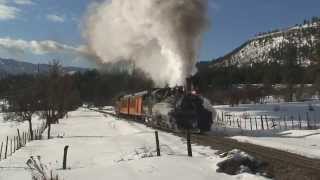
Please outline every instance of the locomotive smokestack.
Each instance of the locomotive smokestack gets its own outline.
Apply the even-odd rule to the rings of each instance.
[[[186,88],[186,93],[190,93],[194,91],[193,82],[192,81],[192,77],[188,77],[187,79],[186,77],[186,85],[185,90]]]

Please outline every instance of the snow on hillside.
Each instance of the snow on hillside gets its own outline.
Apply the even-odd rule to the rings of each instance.
[[[229,54],[217,61],[219,65],[220,64],[225,66],[234,65],[242,65],[254,63],[265,62],[269,62],[274,61],[274,57],[270,54],[272,50],[273,51],[277,51],[283,44],[288,43],[295,44],[299,48],[306,46],[307,47],[313,47],[314,43],[320,41],[317,37],[319,37],[319,32],[320,24],[318,21],[317,23],[302,25],[304,26],[297,26],[284,30],[276,32],[264,34],[256,37],[249,40],[241,46]],[[308,66],[312,63],[310,59],[303,54],[299,63],[303,66]]]
[[[216,172],[217,167],[217,163],[223,160],[216,155],[214,150],[209,149],[208,147],[193,145],[193,158],[187,157],[186,146],[184,140],[171,134],[163,132],[159,132],[160,145],[161,149],[161,157],[156,157],[155,146],[154,130],[133,122],[117,119],[111,116],[106,117],[100,113],[84,109],[80,109],[69,114],[69,118],[61,120],[59,124],[52,127],[54,137],[59,135],[60,138],[54,138],[49,140],[33,141],[20,150],[7,160],[0,162],[0,179],[10,180],[31,179],[30,172],[26,169],[26,161],[31,156],[41,156],[41,161],[54,169],[61,179],[72,180],[84,180],[93,179],[97,180],[112,179],[135,179],[144,180],[181,179],[185,180],[204,179],[224,179],[222,180],[241,179],[249,180],[252,179],[264,179],[263,177],[247,174],[246,173],[234,176],[230,176],[225,174]],[[65,145],[70,145],[67,166],[68,170],[61,170],[62,162],[62,153]]]

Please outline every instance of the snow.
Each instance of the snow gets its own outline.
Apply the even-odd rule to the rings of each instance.
[[[235,136],[230,138],[243,142],[255,144],[268,147],[274,148],[293,153],[311,158],[320,159],[320,130],[290,130],[288,131],[284,131],[276,134],[271,137],[259,137],[239,136]]]
[[[270,62],[274,60],[274,59],[270,53],[271,50],[280,48],[281,44],[288,42],[295,43],[297,47],[301,47],[306,46],[311,47],[313,43],[320,40],[313,34],[307,35],[300,32],[305,29],[319,28],[320,26],[318,22],[313,24],[308,24],[306,25],[293,27],[288,29],[284,29],[278,32],[269,33],[259,36],[250,39],[241,46],[230,53],[228,57],[225,57],[221,64],[226,66],[231,65],[237,65],[241,66],[242,65],[263,62]],[[311,65],[311,61],[309,57],[305,57],[301,56],[302,61],[297,63],[301,63],[301,66],[307,67],[307,66]],[[293,38],[291,34],[296,34]]]
[[[14,136],[17,136],[17,129],[19,129],[20,133],[24,132],[28,132],[29,126],[28,122],[23,122],[9,121],[5,121],[4,118],[4,113],[0,113],[0,145],[1,143],[1,142],[5,142],[7,136],[10,138],[8,139],[13,139]],[[32,121],[32,123],[34,130],[42,125],[43,121],[37,116],[33,116]]]
[[[226,135],[230,136],[230,138],[235,139],[241,142],[245,142],[278,149],[289,152],[312,158],[320,159],[320,129],[307,130],[307,120],[306,113],[310,119],[311,126],[318,128],[320,127],[320,101],[311,101],[309,102],[282,103],[270,104],[254,104],[240,105],[236,107],[222,106],[214,106],[221,118],[222,111],[226,115],[231,115],[231,126],[229,121],[227,121],[223,124],[224,128],[214,128],[213,132],[222,132]],[[275,121],[276,127],[269,130],[268,131],[265,125],[265,130],[261,130],[261,123],[260,119],[261,115],[264,117],[273,118]],[[251,131],[249,123],[250,116],[252,120],[257,117],[258,131],[253,120],[253,131]],[[241,130],[238,125],[233,125],[232,119],[238,119],[241,123]],[[297,121],[299,115],[301,116],[302,126],[301,130],[298,128]],[[286,117],[287,128],[285,128],[285,122],[282,120]],[[308,110],[312,103],[313,111]],[[294,119],[292,128],[291,116]],[[280,125],[282,129],[278,126]]]
[[[320,101],[310,101],[308,102],[279,103],[263,104],[243,104],[238,106],[232,107],[226,105],[220,106],[214,106],[218,115],[216,121],[220,123],[218,125],[223,127],[239,129],[240,126],[242,130],[251,130],[250,122],[252,125],[252,130],[262,130],[261,116],[262,116],[265,129],[267,129],[267,122],[269,127],[269,128],[275,130],[292,129],[292,125],[293,123],[293,128],[298,129],[301,123],[301,128],[307,128],[308,121],[309,119],[309,125],[315,127],[320,127]],[[257,121],[257,127],[256,124],[256,119]]]
[[[165,132],[159,132],[160,145],[161,151],[161,157],[156,157],[155,145],[154,130],[134,122],[119,119],[109,116],[105,116],[100,113],[82,108],[69,114],[69,118],[60,120],[60,123],[52,126],[53,139],[48,140],[34,141],[29,143],[6,160],[0,162],[0,179],[10,180],[31,179],[31,172],[26,169],[26,161],[32,156],[41,156],[41,162],[53,168],[61,179],[73,180],[104,179],[137,179],[141,180],[148,179],[160,180],[165,179],[182,179],[186,180],[201,179],[222,179],[227,180],[240,179],[266,179],[257,175],[243,174],[232,176],[216,172],[218,162],[224,160],[216,155],[216,151],[212,150],[208,147],[193,145],[193,153],[194,157],[188,157],[185,141],[181,138]],[[65,145],[69,145],[67,170],[61,170],[63,149]]]

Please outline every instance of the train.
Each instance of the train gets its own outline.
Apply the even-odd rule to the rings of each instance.
[[[193,132],[202,133],[210,131],[216,114],[209,100],[194,91],[188,91],[184,86],[179,86],[172,88],[159,88],[132,94],[124,95],[117,98],[115,109],[117,116],[141,122],[151,127],[173,131],[184,131],[188,130]]]

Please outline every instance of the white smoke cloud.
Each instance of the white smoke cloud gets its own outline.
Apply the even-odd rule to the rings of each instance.
[[[198,52],[202,34],[207,25],[207,19],[206,15],[207,5],[207,0],[112,0],[104,0],[103,2],[93,4],[90,9],[86,21],[84,35],[88,42],[90,50],[94,53],[104,62],[116,62],[120,60],[126,60],[134,62],[137,66],[149,74],[158,85],[163,85],[167,83],[172,86],[184,84],[184,79],[191,74],[195,67],[194,66],[197,60]]]

